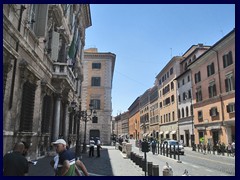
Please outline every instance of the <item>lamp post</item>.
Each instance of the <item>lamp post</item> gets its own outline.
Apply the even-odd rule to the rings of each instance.
[[[92,114],[95,118],[96,116],[96,112],[93,108],[93,105],[91,104],[89,104],[90,112],[90,114],[88,114],[87,110],[83,111],[79,111],[81,112],[81,118],[82,116],[84,123],[85,121],[84,133],[84,137],[83,148],[82,153],[86,153],[86,137],[87,125],[87,121],[89,117],[91,120]]]
[[[92,114],[95,118],[96,116],[96,112],[97,111],[93,110],[93,105],[91,104],[89,104],[90,110],[90,114],[88,114],[87,110],[83,111],[81,109],[81,105],[80,103],[78,111],[77,108],[76,102],[73,101],[71,104],[71,106],[75,113],[74,114],[74,118],[77,118],[77,136],[75,152],[77,158],[78,157],[81,155],[81,145],[80,130],[80,123],[81,117],[85,123],[84,134],[83,150],[82,151],[84,153],[86,153],[86,133],[87,119],[89,118],[91,119]]]

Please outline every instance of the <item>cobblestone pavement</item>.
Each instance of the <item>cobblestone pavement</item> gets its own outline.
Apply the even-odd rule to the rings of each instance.
[[[103,148],[101,151],[101,157],[96,157],[96,149],[95,152],[95,157],[88,157],[88,154],[82,154],[82,159],[81,159],[84,163],[90,174],[90,175],[95,176],[141,176],[145,175],[141,168],[134,163],[129,159],[125,158],[125,156],[118,150],[113,146],[102,146]],[[53,158],[53,156],[48,156],[50,157],[45,157],[41,159],[39,159],[36,165],[31,165],[29,171],[29,176],[54,176],[54,173],[52,168],[49,163]]]

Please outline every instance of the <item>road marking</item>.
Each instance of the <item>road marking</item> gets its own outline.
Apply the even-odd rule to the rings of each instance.
[[[207,158],[200,157],[192,155],[187,154],[189,155],[186,156],[191,156],[197,158],[210,161],[223,164],[224,165],[234,165],[235,167],[235,164],[223,162],[209,159]]]

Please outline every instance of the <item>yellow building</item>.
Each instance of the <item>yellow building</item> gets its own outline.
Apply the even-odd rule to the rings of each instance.
[[[85,110],[87,109],[89,104],[93,104],[94,108],[97,112],[98,121],[96,122],[88,121],[87,124],[86,135],[87,143],[90,137],[100,137],[102,143],[106,144],[110,144],[111,128],[112,98],[111,94],[113,77],[116,55],[111,53],[98,52],[96,48],[91,48],[84,51],[83,70],[83,77],[84,77],[82,85],[82,109]],[[82,132],[86,131],[81,127]]]
[[[179,135],[178,125],[177,112],[177,96],[176,98],[177,91],[175,78],[180,74],[180,61],[184,58],[182,57],[174,56],[168,63],[161,71],[156,77],[156,79],[155,83],[158,87],[159,96],[158,100],[159,108],[159,113],[160,139],[179,139],[178,135]]]

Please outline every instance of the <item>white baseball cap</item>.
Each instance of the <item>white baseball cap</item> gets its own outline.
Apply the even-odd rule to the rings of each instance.
[[[61,144],[66,145],[66,141],[63,139],[59,139],[54,142],[51,143],[55,145],[57,144]]]

